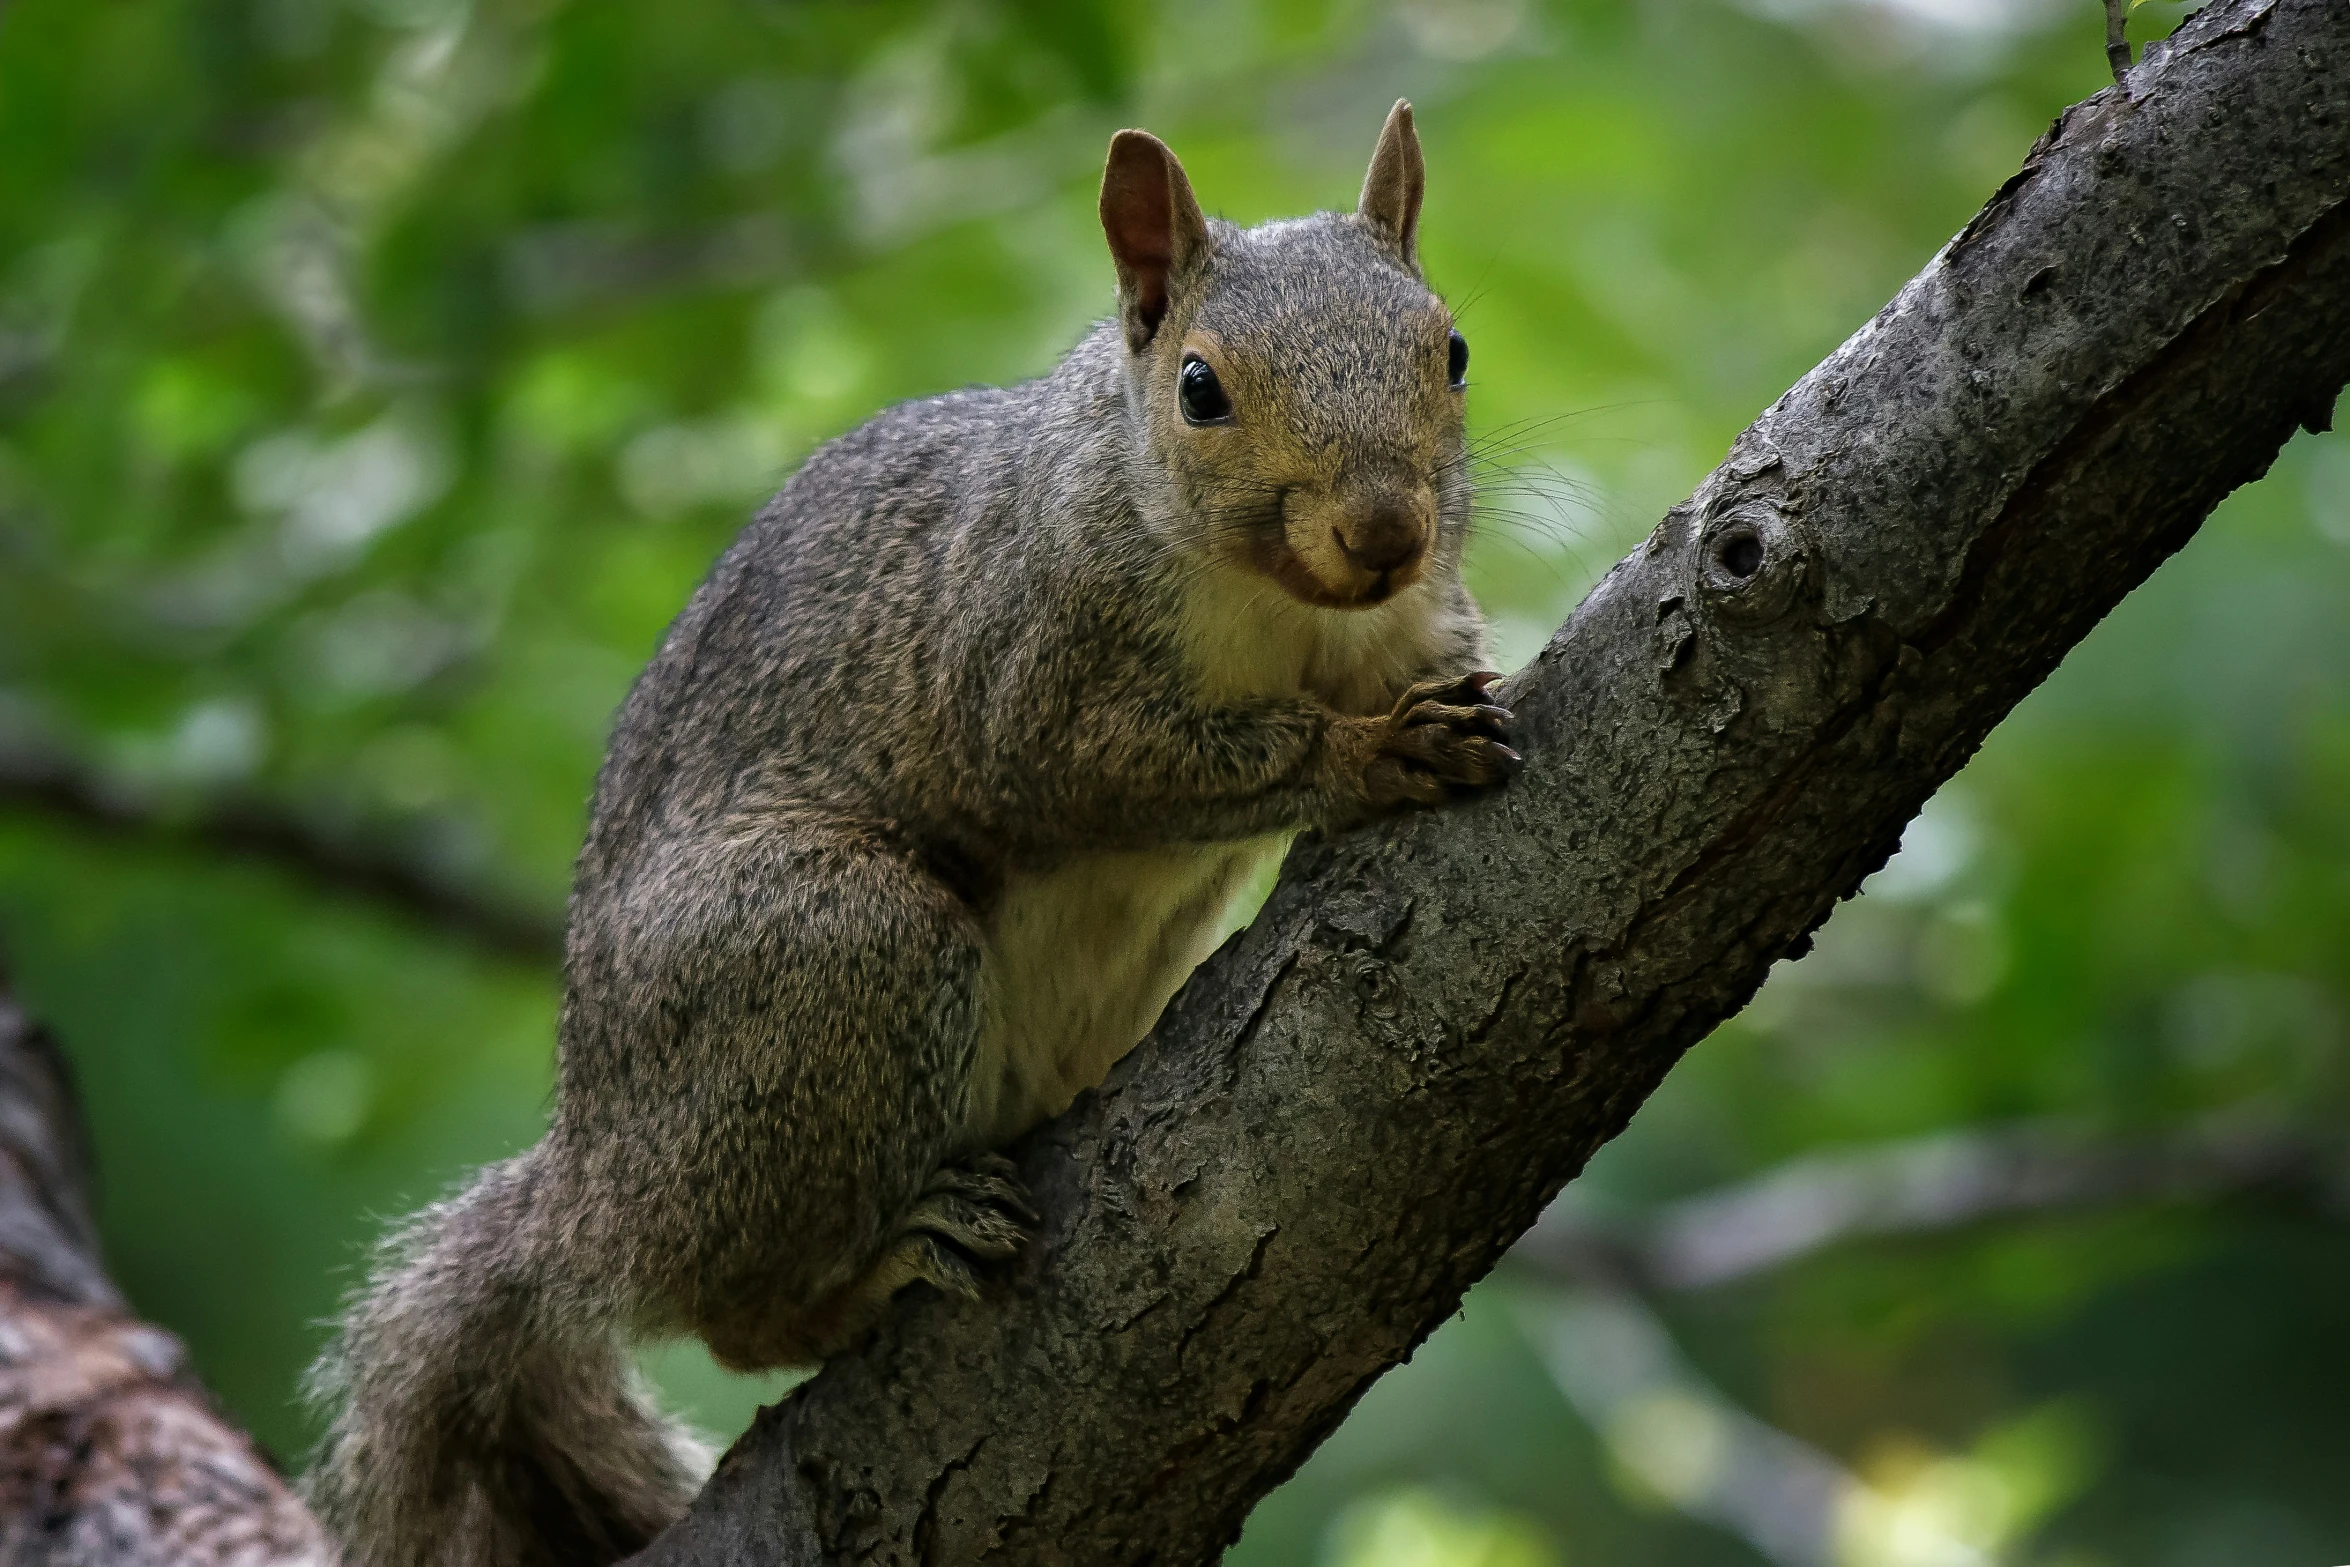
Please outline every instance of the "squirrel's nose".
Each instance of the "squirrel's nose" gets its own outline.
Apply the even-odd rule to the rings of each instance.
[[[1333,534],[1346,558],[1358,568],[1376,575],[1396,570],[1411,564],[1422,552],[1425,542],[1420,522],[1412,510],[1399,502],[1382,500],[1366,506],[1346,518]]]

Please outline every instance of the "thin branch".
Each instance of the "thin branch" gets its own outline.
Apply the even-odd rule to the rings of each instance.
[[[2287,1193],[2334,1212],[2343,1206],[2338,1154],[2285,1127],[2219,1120],[2164,1135],[2120,1138],[2065,1121],[1952,1131],[1884,1144],[1801,1157],[1734,1186],[1676,1201],[1634,1218],[1609,1218],[1567,1199],[1555,1204],[1512,1251],[1512,1261],[1573,1278],[1616,1277],[1656,1290],[1703,1287],[1755,1276],[1859,1239],[1936,1233],[2010,1215],[2215,1200],[2262,1192]]]
[[[438,868],[417,846],[429,835],[413,823],[402,829],[353,829],[330,825],[263,793],[220,791],[183,803],[168,802],[114,778],[59,747],[13,730],[0,734],[0,811],[37,813],[88,831],[145,844],[173,846],[270,865],[330,894],[357,898],[506,956],[542,966],[559,962],[562,946],[562,914]]]
[[[2106,24],[2105,51],[2115,82],[2122,85],[2132,65],[2131,51],[2126,37],[2127,19],[2134,0],[2103,0]]]
[[[1514,1314],[1562,1396],[1593,1431],[1618,1465],[1677,1511],[1736,1534],[1777,1567],[1835,1567],[1849,1559],[1840,1548],[1845,1530],[1870,1496],[1869,1488],[1833,1457],[1738,1408],[1680,1355],[1665,1324],[1636,1292],[1596,1281],[1580,1281],[1519,1300]],[[1930,1536],[1918,1539],[1921,1560],[1971,1562],[1976,1556],[1962,1541]]]
[[[332,1555],[315,1522],[253,1442],[222,1419],[186,1366],[185,1352],[174,1337],[134,1317],[104,1273],[88,1211],[85,1143],[76,1097],[55,1045],[22,1011],[0,978],[0,1347],[0,1560],[64,1567],[329,1567]]]

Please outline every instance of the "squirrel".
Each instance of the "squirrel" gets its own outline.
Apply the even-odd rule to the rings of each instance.
[[[810,1364],[858,1338],[909,1283],[967,1296],[1034,1221],[1003,1145],[1066,1107],[1144,1037],[1257,871],[1302,829],[1337,830],[1499,786],[1517,769],[1478,611],[1459,578],[1471,507],[1464,424],[1467,346],[1416,260],[1424,164],[1407,102],[1386,119],[1356,209],[1242,228],[1205,217],[1173,152],[1141,130],[1113,137],[1099,197],[1118,307],[1043,378],[893,407],[814,453],[716,562],[618,711],[569,905],[555,1107],[544,1138],[395,1232],[310,1382],[332,1417],[306,1489],[350,1567],[574,1567],[618,1561],[684,1511],[709,1458],[649,1405],[625,1342],[691,1333],[733,1370]]]

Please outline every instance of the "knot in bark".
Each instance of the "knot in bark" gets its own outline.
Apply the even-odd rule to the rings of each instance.
[[[1696,553],[1697,596],[1717,623],[1755,628],[1780,619],[1795,605],[1810,574],[1811,547],[1800,525],[1769,499],[1748,495],[1711,518],[1700,533]]]

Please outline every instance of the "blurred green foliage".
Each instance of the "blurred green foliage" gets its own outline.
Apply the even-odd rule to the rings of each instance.
[[[1040,371],[1110,302],[1092,191],[1107,132],[1145,122],[1175,142],[1209,206],[1244,221],[1347,201],[1388,101],[1415,98],[1432,168],[1423,248],[1475,347],[1474,417],[1491,469],[1473,576],[1514,663],[1768,401],[1885,300],[2010,172],[2051,114],[2104,79],[2093,0],[1045,0],[585,3],[550,0],[17,0],[0,15],[0,745],[52,747],[97,771],[111,800],[168,825],[226,789],[398,844],[426,869],[557,907],[607,717],[668,619],[746,513],[811,446],[893,399]],[[2104,626],[1930,809],[1895,862],[1740,1019],[1695,1052],[1577,1190],[1596,1209],[1629,1213],[1824,1149],[2050,1115],[2128,1137],[2235,1116],[2331,1147],[2344,1120],[2350,921],[2350,441],[2306,437]],[[2336,1215],[2244,1202],[2126,1204],[1853,1245],[1661,1305],[1681,1353],[1736,1404],[1831,1456],[1871,1488],[1839,1560],[2201,1567],[2350,1557],[2350,1352],[2337,1325],[2350,1274]],[[294,1383],[379,1222],[533,1136],[544,1112],[554,976],[275,868],[165,838],[104,836],[0,795],[0,929],[21,989],[80,1059],[98,1137],[112,1265],[140,1307],[181,1334],[237,1416],[289,1454],[308,1439]],[[1368,1567],[1755,1562],[1735,1535],[1685,1515],[1562,1399],[1523,1324],[1552,1286],[1523,1269],[1486,1287],[1253,1521],[1235,1560]],[[674,1348],[652,1359],[676,1399],[721,1430],[766,1396]],[[2132,25],[2158,34],[2181,8],[2154,3]]]

